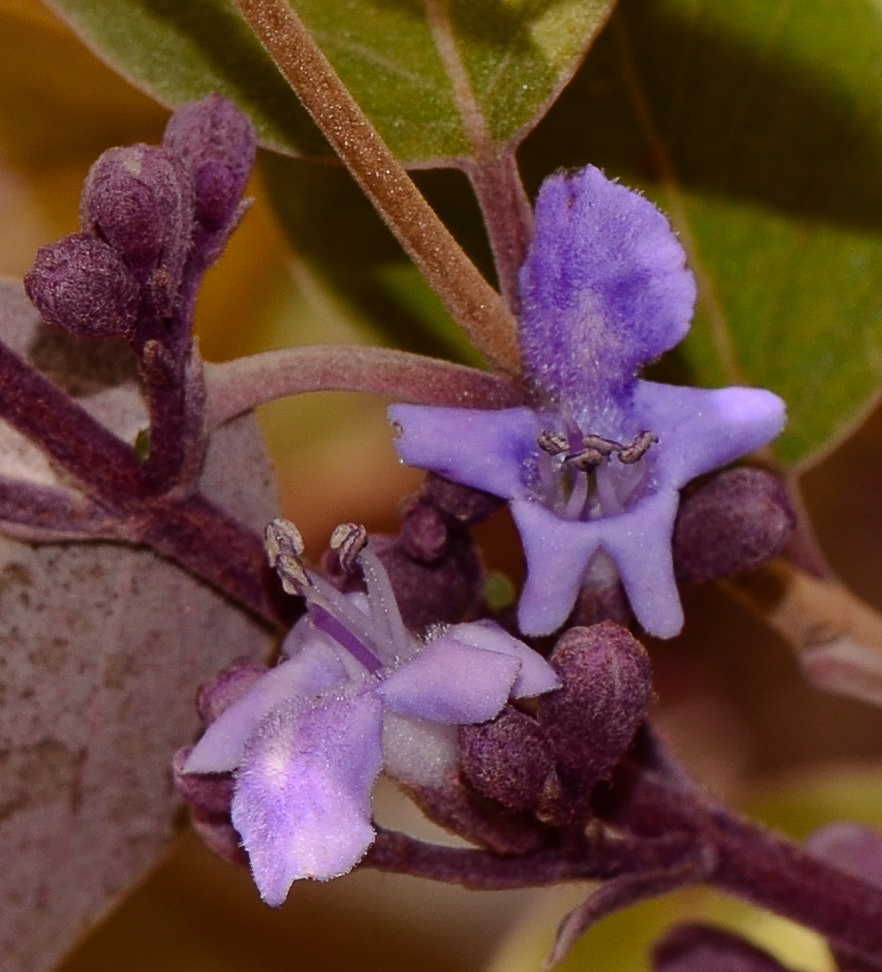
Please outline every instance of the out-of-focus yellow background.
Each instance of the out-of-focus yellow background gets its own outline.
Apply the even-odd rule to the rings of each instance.
[[[328,885],[298,885],[283,908],[274,911],[261,905],[247,875],[213,859],[182,823],[182,838],[153,876],[74,952],[63,971],[254,972],[421,969],[425,972],[481,969],[496,953],[495,972],[533,969],[550,942],[554,923],[573,902],[573,892],[478,894],[398,877],[359,873]],[[651,645],[657,676],[656,718],[675,747],[708,785],[735,800],[745,800],[798,831],[828,814],[851,812],[882,824],[882,781],[875,783],[882,752],[882,712],[806,688],[784,646],[715,589],[686,592],[687,631],[672,643]],[[79,185],[94,157],[111,145],[158,141],[168,113],[106,70],[37,0],[0,0],[0,272],[20,277],[30,266],[37,247],[77,228]],[[394,529],[396,505],[418,483],[418,475],[396,464],[382,401],[347,395],[318,395],[265,407],[260,416],[278,472],[281,510],[303,528],[310,554],[318,555],[331,528],[342,520],[362,521],[372,530]],[[197,329],[206,359],[220,360],[270,347],[317,342],[371,341],[287,247],[255,178],[252,191],[256,201],[217,268],[210,271],[198,304]],[[876,499],[882,471],[882,416],[875,414],[855,439],[805,477],[806,496],[831,563],[861,596],[882,609],[882,512]],[[677,916],[711,909],[797,957],[804,968],[824,969],[827,960],[815,940],[767,918],[694,893],[603,924],[572,965],[602,972],[634,972],[646,939]],[[519,556],[511,532],[502,519],[481,532],[496,548],[491,565],[505,569]],[[381,815],[392,821],[407,813],[386,786],[378,796]],[[505,930],[514,927],[514,937],[503,947]]]

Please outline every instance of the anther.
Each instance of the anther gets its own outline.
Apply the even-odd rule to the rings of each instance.
[[[642,431],[635,438],[631,444],[619,450],[618,455],[619,460],[624,464],[633,464],[643,457],[652,445],[658,442],[658,437],[655,433],[648,431]]]
[[[305,548],[301,534],[294,524],[278,517],[268,524],[265,531],[265,546],[270,566],[276,570],[286,593],[297,595],[311,583],[300,560]]]
[[[537,443],[541,450],[552,456],[556,456],[569,450],[569,442],[566,436],[560,433],[549,430],[543,430],[538,434]]]
[[[621,450],[622,446],[615,441],[594,434],[590,434],[583,437],[583,449],[567,457],[566,461],[582,471],[588,472],[596,469],[609,459],[612,454]]]
[[[336,552],[342,569],[348,573],[353,573],[358,556],[368,543],[367,531],[363,525],[352,523],[342,523],[335,528],[330,538],[330,548]]]

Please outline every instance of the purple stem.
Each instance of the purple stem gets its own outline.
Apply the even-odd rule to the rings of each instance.
[[[523,186],[513,149],[506,146],[494,150],[492,154],[462,161],[461,166],[470,181],[482,213],[493,255],[501,290],[513,314],[518,315],[520,308],[518,273],[526,257],[528,245],[533,234],[533,211]]]
[[[441,846],[427,843],[403,834],[377,827],[377,837],[360,865],[391,872],[402,873],[465,886],[474,889],[493,890],[552,885],[563,882],[613,878],[623,874],[677,867],[690,852],[691,844],[680,835],[653,840],[580,841],[577,846],[545,848],[525,855],[501,855],[487,851]]]
[[[94,419],[65,393],[0,342],[0,417],[32,442],[79,482],[89,494],[104,501],[116,497],[147,497],[151,490],[144,468],[138,464],[131,448]]]
[[[119,534],[120,520],[103,507],[82,496],[51,486],[0,477],[0,522],[7,533],[19,532],[26,539],[59,540],[113,538]]]
[[[792,841],[744,819],[697,789],[687,794],[652,773],[638,771],[627,778],[628,791],[613,813],[614,822],[646,837],[675,833],[688,834],[716,857],[706,880],[707,885],[737,896],[816,931],[838,947],[874,962],[882,961],[882,890],[814,857]]]
[[[283,595],[274,571],[268,565],[262,538],[212,504],[207,498],[197,493],[182,501],[174,498],[159,499],[133,510],[134,516],[142,520],[137,539],[172,560],[273,624],[284,623],[291,620],[292,610],[299,602]]]
[[[278,582],[268,567],[261,538],[198,494],[185,498],[157,495],[157,486],[145,466],[138,462],[133,449],[94,419],[80,405],[0,342],[0,417],[37,446],[82,485],[84,492],[103,507],[108,518],[117,517],[116,539],[142,543],[163,554],[272,623],[279,623],[291,609],[282,604]],[[37,503],[26,523],[39,530],[42,522],[63,512],[61,496],[34,486],[29,497]],[[25,495],[7,485],[5,498],[12,518],[25,527],[24,510]],[[72,508],[74,531],[84,514]],[[56,517],[51,527],[55,533],[61,525]]]

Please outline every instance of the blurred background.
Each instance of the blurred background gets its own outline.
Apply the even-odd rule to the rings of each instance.
[[[188,831],[182,815],[180,837],[162,865],[71,955],[62,972],[100,972],[105,969],[235,972],[337,972],[357,966],[390,970],[418,967],[426,971],[537,969],[560,916],[574,903],[573,891],[478,894],[398,877],[358,873],[328,885],[297,885],[281,910],[262,906],[247,874],[216,861]],[[716,588],[686,591],[687,631],[672,642],[650,645],[657,676],[656,720],[681,756],[713,790],[799,836],[831,817],[847,815],[882,825],[882,710],[824,695],[805,686],[786,647]],[[76,229],[80,184],[91,162],[109,145],[158,141],[168,113],[107,70],[37,0],[0,0],[0,273],[22,277],[39,246]],[[266,406],[259,415],[278,474],[281,512],[302,527],[310,554],[317,557],[332,527],[343,519],[363,522],[373,531],[395,530],[397,504],[420,480],[395,461],[382,401],[347,395],[314,395]],[[198,304],[197,329],[205,359],[216,361],[272,347],[319,342],[379,342],[381,335],[293,251],[275,218],[259,170],[250,191],[256,200],[217,268],[209,273]],[[882,458],[882,413],[875,412],[850,440],[802,478],[805,498],[826,554],[838,574],[859,595],[882,610],[882,512],[877,499]],[[711,895],[691,891],[604,922],[566,965],[603,972],[634,972],[648,940],[675,917],[707,913],[741,927],[808,969],[824,970],[828,959],[812,936]],[[516,539],[503,514],[480,531],[490,567],[516,573],[521,569]],[[378,793],[379,816],[413,830],[422,828],[389,787]],[[315,224],[316,246],[333,246],[338,228]],[[424,180],[428,192],[444,190],[443,176]],[[304,174],[304,178],[339,179],[338,175]],[[280,175],[273,172],[273,193],[279,195]]]

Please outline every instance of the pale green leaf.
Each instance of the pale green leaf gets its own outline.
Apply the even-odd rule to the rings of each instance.
[[[392,149],[406,163],[435,162],[472,154],[475,126],[496,145],[515,140],[533,125],[569,78],[594,35],[604,23],[616,0],[451,0],[448,10],[440,0],[296,0],[294,5],[345,82]],[[233,98],[253,116],[263,141],[284,151],[314,156],[327,149],[263,49],[227,0],[50,0],[52,6],[118,71],[168,105],[175,105],[214,90]],[[439,38],[444,34],[453,41],[446,59],[439,53]],[[450,59],[462,67],[464,74],[458,77]]]

